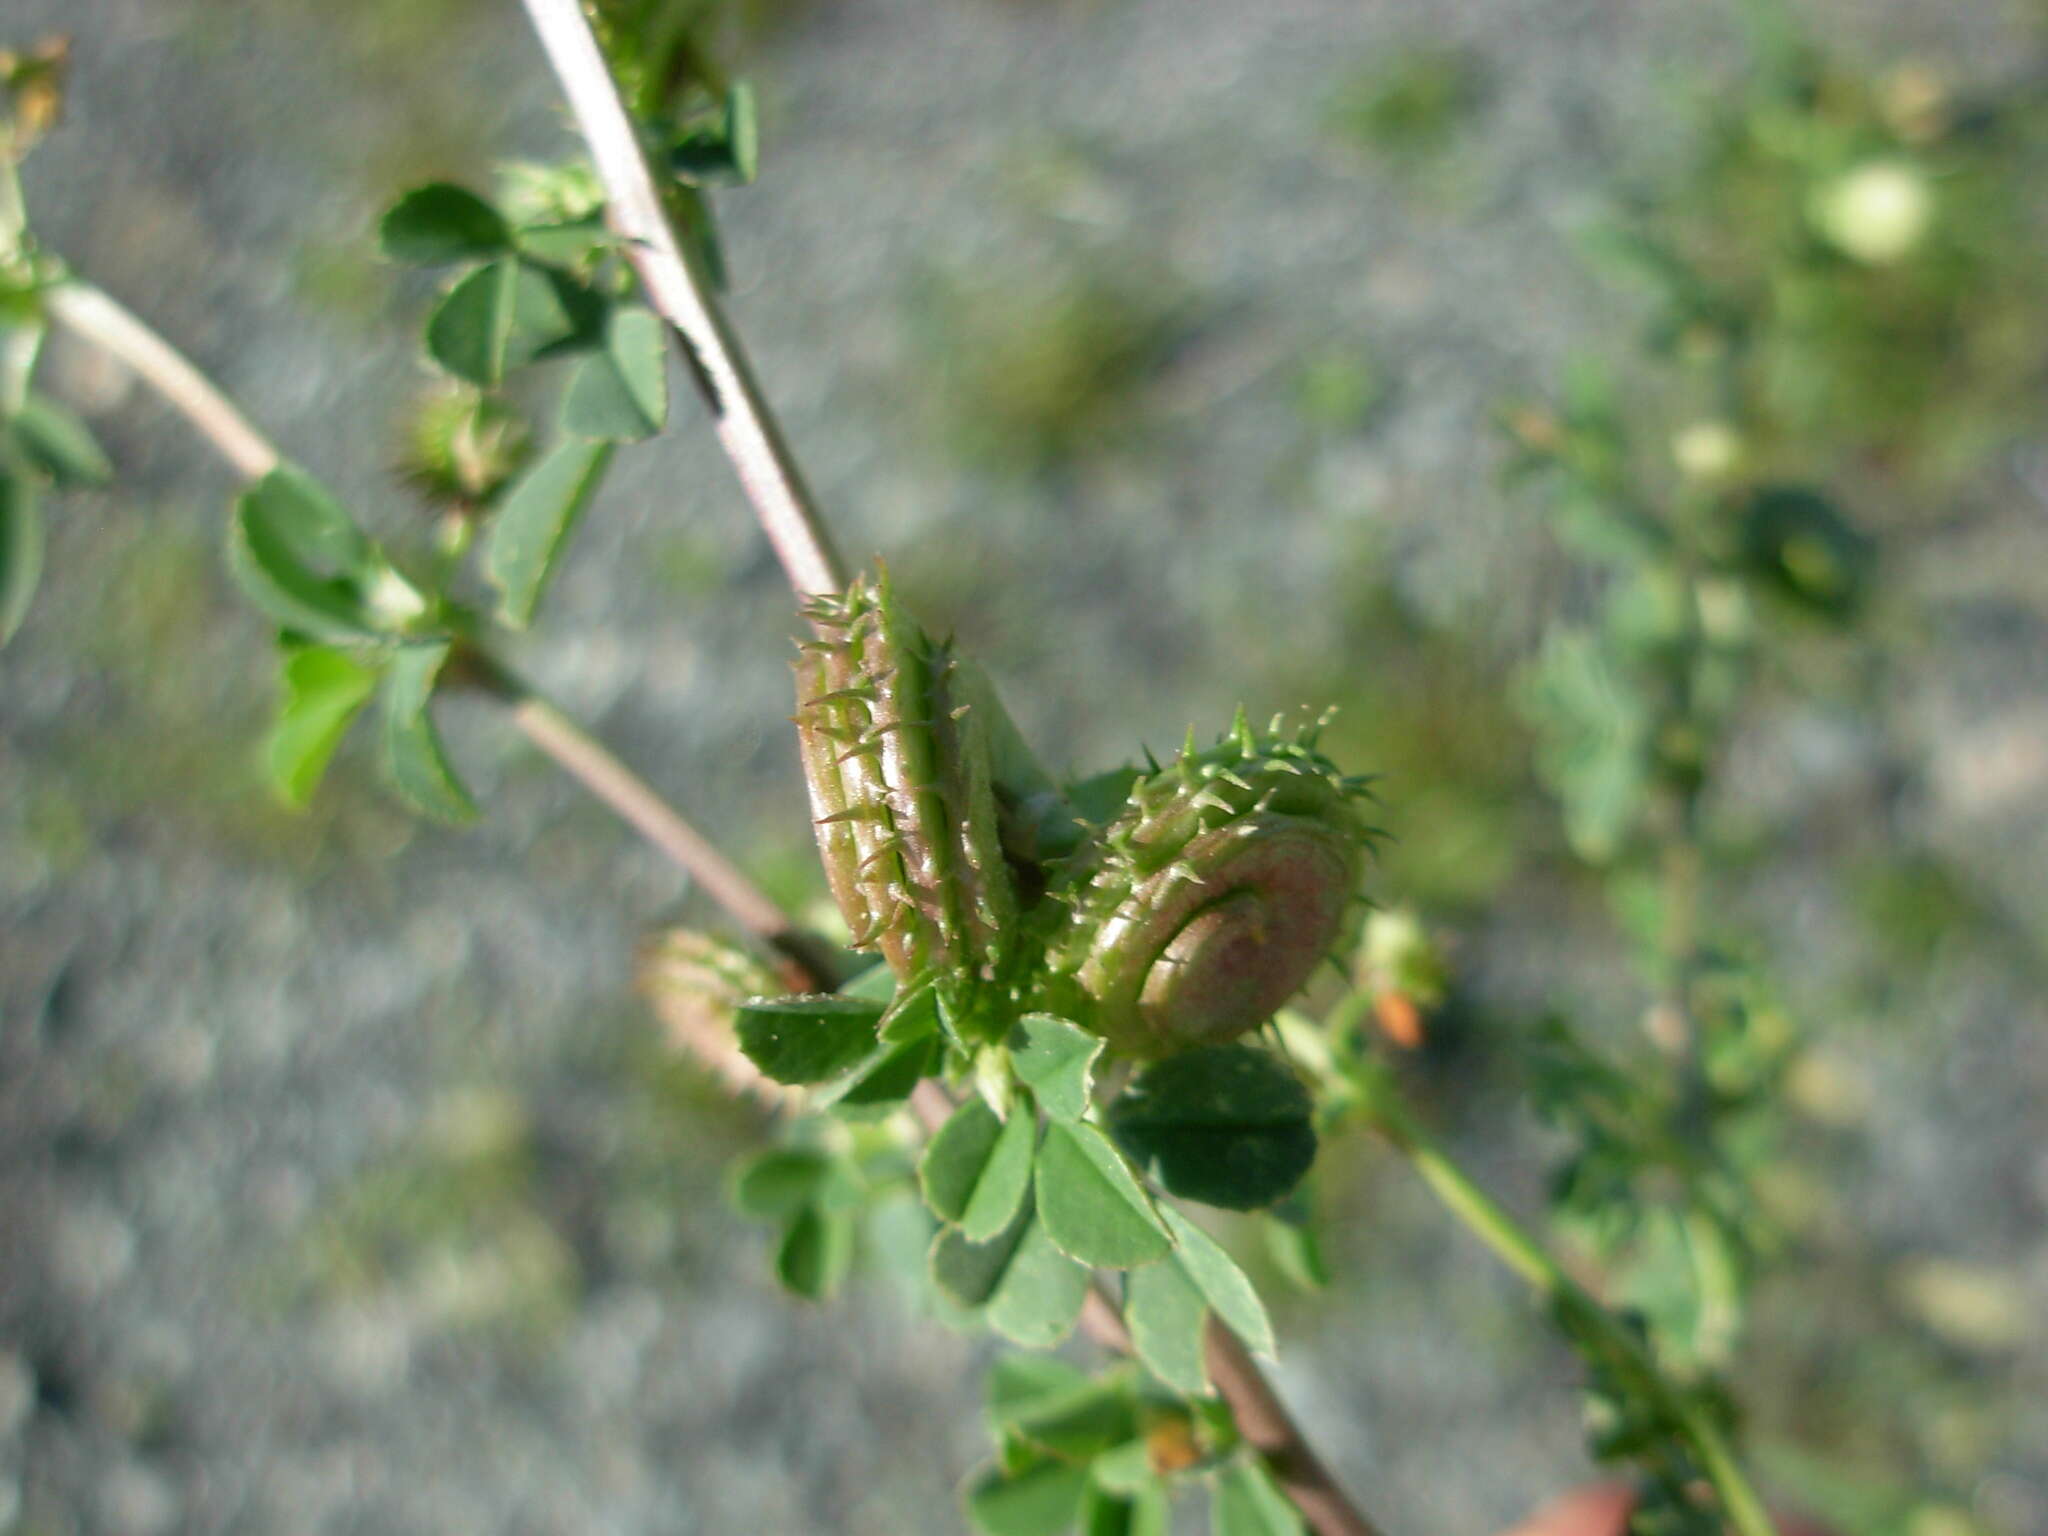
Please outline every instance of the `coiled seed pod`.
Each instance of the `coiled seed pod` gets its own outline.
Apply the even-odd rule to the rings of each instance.
[[[879,949],[901,982],[930,978],[957,998],[1002,974],[1014,940],[1018,902],[1001,843],[991,769],[990,727],[969,698],[982,698],[947,645],[935,644],[894,601],[885,576],[858,579],[843,597],[816,598],[803,610],[817,637],[800,645],[796,723],[823,864],[856,948]]]
[[[1172,765],[1135,780],[1122,809],[1081,855],[1068,875],[1072,922],[1050,957],[1053,970],[1071,979],[1092,1004],[1091,1023],[1120,1054],[1144,1059],[1229,1040],[1266,1022],[1305,982],[1334,944],[1361,878],[1369,831],[1354,806],[1364,781],[1344,779],[1314,747],[1314,731],[1256,737],[1241,716],[1233,732],[1214,748],[1197,752],[1192,741]]]

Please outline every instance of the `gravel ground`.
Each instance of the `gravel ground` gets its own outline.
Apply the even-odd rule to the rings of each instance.
[[[123,473],[117,488],[64,503],[38,608],[0,676],[0,1530],[27,1534],[953,1531],[952,1490],[985,1450],[972,1410],[982,1348],[910,1317],[879,1282],[824,1310],[792,1306],[763,1286],[760,1242],[717,1205],[718,1166],[760,1130],[654,1053],[625,976],[639,934],[691,905],[675,877],[479,713],[454,708],[451,734],[490,811],[462,833],[414,826],[379,796],[367,752],[350,749],[310,818],[273,810],[249,764],[268,688],[258,635],[213,557],[226,476],[160,410],[86,355],[56,352],[58,387],[93,412]],[[1495,404],[1624,326],[1565,238],[1619,169],[1653,166],[1683,142],[1671,88],[1734,57],[1717,10],[1685,1],[1137,1],[1087,6],[884,0],[811,11],[765,52],[766,179],[722,202],[738,324],[850,551],[883,550],[997,666],[1027,732],[1083,766],[1220,716],[1274,655],[1327,646],[1335,543],[1370,534],[1416,613],[1525,639],[1550,599],[1527,509],[1500,497],[1483,443]],[[373,7],[386,27],[287,1],[11,0],[0,43],[62,27],[79,41],[73,120],[30,169],[43,236],[190,351],[290,449],[393,531],[408,519],[387,473],[394,405],[420,376],[410,330],[427,290],[376,270],[366,230],[394,185],[560,144],[551,85],[510,4]],[[1862,1140],[1836,1216],[1881,1261],[1927,1251],[1996,1267],[2025,1313],[2017,1342],[1961,1358],[1954,1463],[1998,1536],[2048,1531],[2048,1397],[2037,1318],[2048,1313],[2048,1075],[2037,957],[2048,934],[2048,592],[1937,627],[1899,711],[1923,777],[1916,830],[1974,870],[2008,937],[1938,953],[1910,983],[1915,1029],[1853,1019],[1829,1040],[1887,1133]],[[556,589],[530,668],[676,799],[778,872],[802,867],[785,709],[787,604],[715,451],[685,427],[623,462]],[[1283,1382],[1340,1467],[1392,1529],[1483,1536],[1583,1470],[1568,1360],[1393,1171],[1351,1173],[1339,1297],[1288,1309]],[[1191,315],[1150,392],[1146,443],[1061,482],[998,477],[941,450],[919,303],[936,272],[1014,276],[1045,251],[1150,274],[1157,298]],[[1326,141],[1318,113],[1343,71],[1419,38],[1474,47],[1490,84],[1471,139],[1420,189]],[[1763,729],[1742,769],[1770,823],[1794,830],[1865,782],[1876,748],[1850,724],[1802,715]],[[1508,1011],[1602,981],[1583,913],[1500,915],[1470,938],[1477,986]],[[1816,11],[1853,52],[1927,49],[1994,73],[2022,35],[2016,10],[1847,0]],[[1354,339],[1394,367],[1397,392],[1371,438],[1305,454],[1289,360]],[[1966,598],[2044,554],[2041,506],[2019,498],[1995,545],[1926,580]],[[1792,872],[1767,898],[1780,930],[1824,957],[1854,950],[1823,882]],[[1522,1124],[1481,1153],[1517,1199],[1537,1190],[1543,1145]],[[1809,1287],[1788,1292],[1774,1340],[1829,1326]]]

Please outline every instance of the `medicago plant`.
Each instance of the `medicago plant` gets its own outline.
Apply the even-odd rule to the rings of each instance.
[[[1303,1181],[1334,1131],[1373,1128],[1540,1298],[1587,1362],[1599,1453],[1636,1469],[1639,1531],[1763,1536],[1773,1525],[1737,1458],[1724,1342],[1672,1349],[1651,1318],[1608,1309],[1430,1139],[1371,1020],[1398,1036],[1441,977],[1425,939],[1391,915],[1356,931],[1374,834],[1369,781],[1324,756],[1316,719],[1234,720],[1172,753],[1062,782],[1041,766],[975,662],[923,627],[884,569],[856,575],[841,563],[717,304],[721,263],[706,188],[754,175],[751,98],[708,67],[663,7],[526,0],[586,141],[590,160],[516,169],[490,197],[443,182],[402,197],[381,226],[387,256],[447,273],[425,340],[444,381],[418,414],[408,471],[443,513],[431,548],[390,551],[145,326],[35,243],[9,179],[5,216],[5,618],[18,621],[34,583],[37,492],[108,472],[83,425],[32,387],[42,328],[57,323],[118,354],[187,413],[250,482],[230,518],[229,566],[278,635],[283,700],[269,758],[279,791],[304,800],[355,718],[377,700],[389,777],[423,813],[460,820],[476,809],[433,724],[434,701],[454,687],[496,698],[531,740],[691,870],[757,947],[679,934],[649,953],[649,987],[727,1078],[789,1107],[778,1144],[734,1172],[735,1200],[779,1229],[775,1268],[792,1291],[827,1298],[850,1266],[862,1211],[913,1188],[920,1203],[920,1269],[936,1310],[983,1325],[1027,1352],[1000,1361],[988,1385],[997,1454],[966,1491],[967,1518],[994,1536],[1166,1531],[1176,1499],[1198,1492],[1225,1535],[1373,1529],[1311,1450],[1256,1363],[1279,1347],[1256,1287],[1190,1208],[1264,1212],[1302,1270],[1315,1267]],[[502,633],[533,623],[564,545],[619,447],[661,431],[670,412],[667,354],[678,345],[797,597],[796,729],[821,858],[853,955],[803,931],[606,749],[502,663]],[[1676,866],[1736,648],[1725,625],[1753,575],[1809,579],[1817,518],[1759,488],[1644,518],[1627,489],[1601,480],[1586,497],[1625,556],[1609,633],[1542,671],[1531,693],[1562,737],[1551,766],[1577,829],[1591,813],[1611,852],[1673,814]],[[1594,1216],[1621,1208],[1644,1171],[1721,1172],[1716,1146],[1686,1142],[1686,1110],[1768,1086],[1769,1057],[1743,1058],[1762,1010],[1682,929],[1671,953],[1673,1001],[1697,1020],[1693,1063],[1668,1096],[1565,1046],[1552,1105],[1582,1133],[1574,1186]],[[62,50],[9,58],[15,157],[54,119]],[[1648,702],[1641,722],[1572,734],[1573,679],[1625,668]],[[1565,477],[1604,473],[1603,445],[1585,412],[1531,443]],[[1684,1181],[1682,1221],[1732,1247],[1743,1221],[1719,1177]],[[556,419],[538,431],[505,397],[509,377],[550,367],[566,371]],[[1730,507],[1797,525],[1771,561],[1725,543]],[[1347,983],[1317,1014],[1294,1005],[1326,959]],[[1113,1357],[1097,1371],[1047,1353],[1080,1331]]]

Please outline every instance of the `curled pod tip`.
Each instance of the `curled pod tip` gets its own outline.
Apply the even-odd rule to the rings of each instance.
[[[1364,792],[1360,781],[1344,779],[1315,748],[1312,729],[1290,736],[1254,734],[1241,719],[1216,747],[1198,751],[1190,744],[1173,762],[1135,780],[1121,810],[1071,864],[1067,892],[1074,915],[1051,963],[1086,995],[1095,1027],[1121,1054],[1145,1059],[1234,1038],[1262,1024],[1304,985],[1337,941],[1361,878],[1369,832],[1354,803]]]
[[[885,575],[859,578],[844,595],[815,598],[803,611],[815,637],[803,643],[796,667],[799,742],[823,866],[856,948],[880,951],[900,980],[934,976],[950,991],[993,980],[1002,972],[1015,929],[1017,901],[998,826],[988,725],[978,717],[975,691],[949,646],[934,643],[894,599]]]

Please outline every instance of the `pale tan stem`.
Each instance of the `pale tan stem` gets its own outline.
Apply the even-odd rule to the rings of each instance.
[[[44,293],[45,308],[51,318],[128,367],[187,419],[245,479],[256,480],[269,473],[282,458],[278,450],[204,374],[154,330],[100,288],[69,279]]]
[[[534,745],[683,870],[737,924],[798,967],[797,990],[828,990],[838,982],[836,961],[830,948],[795,922],[736,865],[671,807],[659,793],[601,742],[551,703],[501,669],[493,667],[492,686],[506,702],[513,723]]]
[[[718,437],[795,593],[802,596],[843,591],[849,578],[691,243],[681,237],[658,189],[637,132],[579,0],[523,0],[534,28],[563,89],[607,194],[607,219],[623,245],[651,305],[671,324],[710,410]]]

